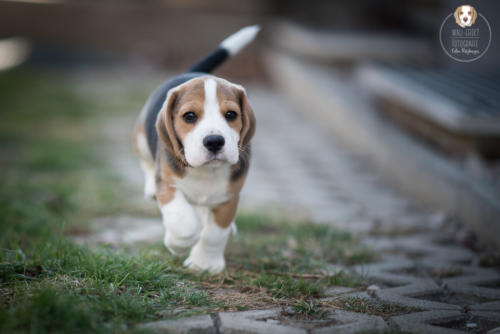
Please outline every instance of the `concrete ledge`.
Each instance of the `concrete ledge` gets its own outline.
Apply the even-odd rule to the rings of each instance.
[[[443,211],[460,221],[476,232],[483,241],[500,249],[500,194],[491,186],[471,175],[449,160],[432,151],[377,115],[368,96],[364,95],[362,90],[357,88],[338,73],[329,68],[306,63],[279,52],[268,50],[265,54],[267,68],[276,85],[298,106],[297,110],[302,111],[308,117],[316,121],[338,139],[340,143],[351,151],[365,158],[387,178],[401,189],[429,207]]]
[[[410,60],[421,61],[434,61],[436,52],[432,45],[425,39],[404,35],[399,35],[392,33],[377,33],[366,31],[361,33],[343,32],[324,32],[310,29],[285,21],[274,24],[270,32],[273,45],[304,58],[322,62],[343,62],[350,63],[367,60],[379,60],[406,61]]]

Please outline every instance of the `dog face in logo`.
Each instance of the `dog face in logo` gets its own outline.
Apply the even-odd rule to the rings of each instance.
[[[477,18],[477,12],[474,7],[473,7],[469,5],[464,5],[457,7],[457,8],[454,13],[454,15],[456,22],[459,26],[463,28],[472,26],[475,22]]]

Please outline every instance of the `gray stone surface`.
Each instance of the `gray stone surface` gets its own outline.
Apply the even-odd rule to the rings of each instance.
[[[366,330],[381,331],[389,329],[381,317],[339,310],[335,310],[329,313],[324,320],[306,321],[302,324],[298,321],[294,322],[294,326],[290,326],[290,320],[283,317],[281,313],[281,309],[272,309],[270,310],[264,310],[224,313],[219,313],[220,321],[219,333],[257,333],[261,334],[270,333],[281,333],[285,334],[292,333],[355,333]]]
[[[212,318],[208,315],[200,315],[191,317],[178,319],[174,320],[167,320],[151,322],[137,327],[153,331],[156,333],[168,333],[189,334],[200,333],[215,334],[216,330]]]
[[[462,163],[437,152],[390,122],[377,112],[376,103],[360,85],[363,80],[357,82],[343,71],[322,65],[309,63],[280,51],[267,49],[264,63],[277,86],[294,102],[297,111],[326,130],[345,147],[361,156],[368,161],[381,173],[404,191],[428,206],[440,210],[445,210],[451,215],[457,217],[481,236],[482,240],[498,248],[500,244],[500,225],[497,220],[500,215],[500,194],[490,181],[479,177],[464,167]],[[359,69],[353,71],[359,75]]]
[[[351,292],[355,291],[357,289],[347,287],[335,286],[336,287],[331,287],[324,292],[324,295],[328,297],[330,297],[344,295]]]
[[[220,320],[220,333],[265,333],[288,334],[306,334],[305,330],[288,326],[282,325],[273,321],[271,322],[265,321],[266,319],[278,317],[281,313],[281,309],[274,309],[270,310],[256,310],[240,312],[224,312],[219,314]]]
[[[377,173],[339,147],[327,134],[302,116],[294,111],[292,106],[268,89],[249,86],[247,90],[258,121],[257,131],[252,144],[252,166],[241,197],[241,210],[249,210],[256,208],[276,207],[286,209],[292,208],[291,215],[296,217],[297,211],[314,222],[333,224],[338,227],[361,231],[371,230],[377,221],[396,226],[415,224],[397,217],[407,217],[410,211],[408,201],[394,190],[384,184]],[[429,214],[420,212],[421,220]]]
[[[498,328],[495,328],[491,330],[488,331],[487,334],[500,334],[500,327],[496,327]]]
[[[500,313],[500,301],[494,301],[496,302],[491,302],[483,303],[475,305],[470,306],[470,310],[475,311],[491,311]]]
[[[389,328],[381,317],[339,310],[335,310],[330,318],[337,321],[339,324],[331,326],[314,329],[310,332],[316,334],[337,333],[356,333],[364,331],[368,331],[383,332]]]
[[[79,236],[74,238],[77,243],[102,243],[115,246],[139,243],[151,243],[163,240],[164,229],[160,218],[130,217],[131,216],[118,216],[114,217],[105,217],[97,218],[91,221],[91,226],[95,232],[92,236]]]
[[[460,311],[429,311],[425,312],[414,313],[393,317],[391,320],[398,328],[404,332],[411,333],[422,333],[437,334],[441,333],[450,334],[463,333],[462,331],[435,326],[428,323],[432,322],[436,323],[439,322],[443,322],[460,319],[464,316]]]

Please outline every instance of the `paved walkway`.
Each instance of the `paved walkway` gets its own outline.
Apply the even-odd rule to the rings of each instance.
[[[326,223],[360,232],[373,232],[362,241],[384,253],[380,262],[347,269],[366,275],[376,283],[366,291],[351,294],[411,308],[415,311],[384,320],[380,317],[337,310],[329,312],[326,325],[312,329],[307,323],[283,323],[279,309],[227,313],[176,320],[154,322],[147,325],[160,331],[171,330],[180,332],[199,331],[218,333],[233,333],[237,330],[250,333],[334,333],[352,333],[362,330],[381,331],[395,329],[413,333],[493,333],[494,328],[500,327],[500,274],[496,269],[480,267],[477,255],[456,243],[457,236],[464,239],[467,234],[441,214],[428,212],[416,205],[386,184],[361,160],[351,156],[336,145],[335,141],[297,113],[272,90],[251,86],[247,88],[258,121],[258,128],[253,144],[253,157],[251,171],[243,192],[240,210],[270,210],[277,207],[294,216],[306,217],[317,223]],[[153,235],[161,235],[161,227],[157,220],[149,219],[136,220],[125,217],[126,224],[117,232],[113,220],[100,223],[107,227],[98,238],[108,242],[115,240],[132,242],[147,240]],[[137,164],[127,148],[115,153],[117,166],[140,190],[141,184]],[[349,296],[349,290],[338,288],[327,297]],[[130,129],[131,119],[123,119],[123,126],[113,128]]]
[[[275,206],[303,210],[303,214],[315,222],[332,224],[353,229],[370,230],[378,223],[391,224],[396,223],[398,227],[412,225],[423,218],[422,213],[411,209],[406,199],[382,183],[373,171],[365,166],[363,161],[354,158],[338,147],[332,138],[295,112],[291,106],[273,92],[259,87],[248,87],[250,98],[258,121],[258,125],[252,148],[253,158],[248,180],[243,191],[242,209],[249,207]]]

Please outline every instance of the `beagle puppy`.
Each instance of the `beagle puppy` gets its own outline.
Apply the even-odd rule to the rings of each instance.
[[[475,22],[477,18],[477,13],[474,7],[473,7],[469,5],[464,5],[457,7],[457,8],[454,13],[454,15],[456,22],[459,26],[463,28],[472,26]]]
[[[246,178],[250,156],[250,141],[255,131],[255,118],[244,87],[208,74],[230,56],[234,55],[254,39],[260,28],[256,26],[249,26],[242,29],[224,40],[216,50],[201,60],[188,71],[163,83],[152,93],[142,110],[135,127],[134,144],[145,178],[144,195],[148,198],[155,198],[160,208],[165,228],[164,244],[172,253],[182,255],[191,250],[183,265],[196,269],[207,270],[213,273],[219,273],[225,268],[224,249],[231,231],[237,231],[233,221],[236,213],[240,192]]]

